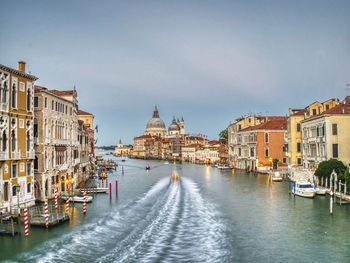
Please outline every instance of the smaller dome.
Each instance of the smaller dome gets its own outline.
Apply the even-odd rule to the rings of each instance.
[[[175,117],[173,117],[173,120],[168,129],[169,133],[171,131],[180,131],[180,128],[176,121]]]

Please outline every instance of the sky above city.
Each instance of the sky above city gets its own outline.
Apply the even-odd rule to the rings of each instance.
[[[99,129],[97,145],[113,145],[120,139],[126,144],[133,144],[133,138],[143,133],[156,105],[165,124],[169,126],[174,115],[185,120],[186,132],[193,134],[204,133],[211,139],[217,138],[220,131],[228,126],[229,122],[243,115],[253,114],[274,115],[286,115],[289,108],[303,108],[315,101],[324,101],[330,98],[343,99],[347,93],[345,84],[350,83],[350,0],[324,1],[319,0],[299,1],[204,1],[150,1],[50,1],[28,0],[24,1],[3,1],[1,5],[0,63],[17,69],[17,60],[27,61],[26,69],[40,79],[35,83],[49,89],[68,90],[76,86],[80,109],[93,113]]]

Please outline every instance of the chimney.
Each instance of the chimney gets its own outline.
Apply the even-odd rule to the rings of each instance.
[[[25,66],[26,62],[22,61],[19,61],[18,64],[19,68],[18,66],[19,70],[20,71],[24,73],[25,73]]]

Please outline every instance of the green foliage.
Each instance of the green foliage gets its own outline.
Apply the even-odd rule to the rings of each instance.
[[[347,183],[350,182],[350,170],[349,172],[350,169],[348,168],[347,168],[344,173],[344,178]]]
[[[347,168],[346,167],[341,161],[334,159],[329,159],[331,160],[321,162],[319,165],[317,170],[315,171],[315,175],[320,177],[324,176],[325,177],[330,177],[331,174],[334,169],[337,174],[339,179],[344,179],[345,175],[344,173]]]
[[[219,140],[222,144],[226,144],[228,139],[228,128],[227,128],[223,130],[219,133]]]
[[[277,169],[278,168],[278,164],[279,160],[277,159],[273,159],[272,161],[273,165],[273,169]]]

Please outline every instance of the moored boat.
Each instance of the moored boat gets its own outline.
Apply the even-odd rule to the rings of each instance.
[[[283,181],[283,177],[281,176],[279,172],[275,172],[272,176],[272,181],[277,182],[282,182]]]
[[[307,181],[297,181],[294,185],[293,190],[293,194],[301,197],[310,198],[314,198],[316,191],[311,183]]]
[[[61,198],[65,200],[66,200],[68,197],[70,202],[78,202],[83,203],[84,201],[84,199],[83,194],[79,194],[74,196],[68,195],[70,196],[66,195],[62,195]],[[86,203],[92,202],[93,198],[92,196],[86,195]]]

